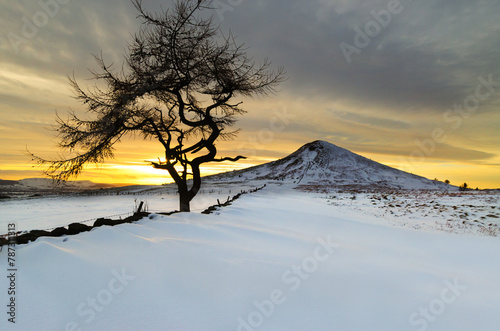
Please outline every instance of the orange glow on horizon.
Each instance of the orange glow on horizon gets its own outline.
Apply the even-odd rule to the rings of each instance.
[[[472,188],[478,187],[482,189],[500,187],[500,175],[498,171],[498,166],[463,164],[456,164],[433,161],[423,162],[409,166],[401,163],[399,158],[393,155],[366,153],[359,152],[359,154],[376,161],[401,170],[406,171],[431,179],[436,178],[441,181],[448,179],[454,185],[458,186],[466,182]],[[166,170],[154,169],[147,161],[139,162],[131,160],[131,156],[120,158],[98,166],[88,166],[76,180],[89,180],[96,183],[123,185],[160,185],[174,182]],[[242,169],[273,161],[281,157],[274,158],[253,156],[236,162],[208,163],[201,167],[202,176],[205,176]],[[0,172],[0,179],[9,180],[16,180],[35,177],[44,177],[40,168],[33,168],[31,164],[9,164],[3,163]],[[299,146],[291,144],[285,154],[285,156],[295,151]],[[138,159],[148,159],[145,157],[138,157]]]

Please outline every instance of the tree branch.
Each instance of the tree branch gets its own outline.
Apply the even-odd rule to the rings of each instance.
[[[221,162],[228,161],[235,162],[241,159],[246,159],[246,157],[240,155],[238,156],[233,158],[229,157],[219,158],[221,159],[215,159],[211,161],[213,162]]]

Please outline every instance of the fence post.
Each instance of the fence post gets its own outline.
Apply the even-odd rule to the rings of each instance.
[[[144,203],[145,202],[141,201],[137,210],[136,213],[140,213],[142,210]]]

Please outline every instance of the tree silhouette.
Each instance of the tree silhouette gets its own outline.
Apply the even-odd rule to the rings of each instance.
[[[207,17],[200,12],[210,10],[210,0],[177,0],[171,9],[157,13],[149,13],[143,7],[141,0],[132,0],[143,26],[130,44],[123,68],[117,73],[112,66],[106,64],[102,56],[95,56],[100,69],[92,72],[96,83],[96,88],[83,90],[74,77],[69,78],[79,100],[85,105],[92,119],[81,119],[73,111],[67,121],[58,116],[56,129],[59,133],[61,149],[71,152],[71,157],[54,160],[47,160],[31,154],[36,162],[47,167],[45,173],[56,180],[65,180],[79,175],[87,163],[100,164],[113,156],[114,147],[124,136],[138,134],[145,139],[156,139],[164,149],[164,159],[151,164],[154,168],[167,170],[177,185],[180,199],[180,211],[190,211],[190,202],[199,191],[201,183],[200,165],[209,162],[236,161],[244,156],[217,158],[216,140],[234,138],[238,131],[226,131],[236,122],[236,116],[245,112],[240,106],[242,102],[230,101],[237,97],[245,97],[273,93],[284,78],[283,69],[270,70],[267,60],[258,66],[248,55],[243,45],[238,43],[232,35],[224,36],[214,22],[213,16]],[[187,182],[192,176],[192,183]]]

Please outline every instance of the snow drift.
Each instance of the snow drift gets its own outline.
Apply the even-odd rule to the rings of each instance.
[[[169,216],[152,215],[138,223],[99,228],[79,235],[60,238],[41,238],[30,244],[17,247],[17,316],[15,325],[8,322],[6,313],[0,320],[0,330],[146,330],[199,331],[228,330],[242,331],[263,330],[327,330],[414,331],[419,330],[498,331],[499,264],[495,262],[499,249],[498,238],[454,235],[405,229],[373,223],[369,215],[337,215],[337,207],[312,194],[290,190],[277,192],[270,188],[240,199],[217,214],[180,214]],[[5,312],[8,280],[4,275],[0,281]],[[0,269],[7,270],[5,251],[0,254]]]

